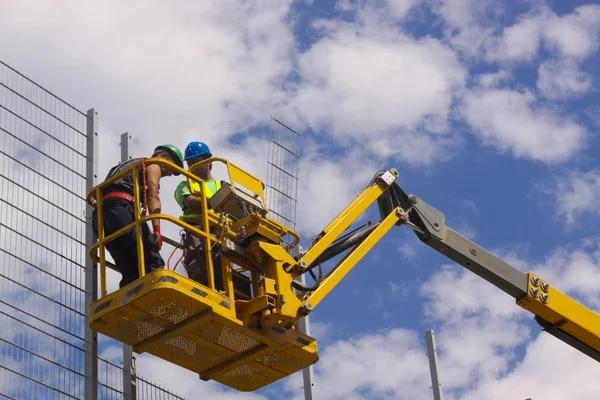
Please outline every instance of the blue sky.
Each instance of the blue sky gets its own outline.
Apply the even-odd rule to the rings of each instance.
[[[534,271],[596,311],[600,303],[600,250],[596,228],[600,214],[599,116],[600,6],[590,1],[395,0],[363,1],[232,2],[186,2],[176,7],[154,2],[86,6],[67,2],[48,4],[9,1],[0,6],[0,53],[4,61],[83,110],[96,106],[100,116],[100,175],[118,161],[118,135],[128,130],[135,137],[135,155],[146,154],[165,137],[182,148],[191,140],[206,140],[214,152],[265,178],[268,119],[273,114],[302,133],[298,227],[307,242],[364,188],[378,168],[398,168],[401,186],[445,213],[447,224],[525,271]],[[421,244],[406,227],[393,229],[311,315],[322,358],[316,366],[317,392],[324,398],[430,399],[430,385],[423,333],[432,327],[437,333],[443,389],[449,399],[561,398],[585,399],[600,393],[599,366],[549,335],[541,335],[531,316],[518,308],[510,297]],[[202,392],[215,398],[284,398],[301,396],[299,375],[250,396],[232,393],[188,375],[185,383],[172,384],[183,372],[144,355],[137,361],[141,374],[189,397]],[[107,357],[121,353],[108,342],[102,347]],[[168,199],[177,182],[161,184]],[[175,202],[165,207],[176,215]],[[110,276],[113,287],[120,277]]]

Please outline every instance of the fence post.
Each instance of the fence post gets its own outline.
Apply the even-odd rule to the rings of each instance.
[[[96,400],[98,395],[98,350],[97,333],[90,328],[89,323],[89,306],[97,299],[98,285],[98,270],[97,265],[88,254],[86,254],[85,271],[85,311],[86,315],[85,322],[85,383],[84,391],[86,400]],[[98,181],[98,164],[97,160],[98,146],[98,115],[94,108],[87,111],[87,125],[86,136],[87,140],[86,169],[86,193],[96,186]],[[91,216],[94,208],[86,203],[86,216],[88,220],[86,224],[86,251],[94,244],[95,239],[91,223]]]
[[[136,382],[135,358],[131,346],[123,343],[123,399],[136,400],[137,397]],[[131,142],[132,136],[128,133],[123,133],[121,136],[120,147],[121,145],[121,162],[123,162],[131,159]]]

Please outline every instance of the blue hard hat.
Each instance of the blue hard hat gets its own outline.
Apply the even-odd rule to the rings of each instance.
[[[197,142],[190,142],[185,150],[184,160],[187,161],[196,157],[201,156],[205,156],[208,158],[212,157],[211,153],[208,146],[204,143],[195,141]]]

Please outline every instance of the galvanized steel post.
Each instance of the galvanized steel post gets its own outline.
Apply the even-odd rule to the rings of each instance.
[[[314,400],[314,380],[313,365],[303,369],[303,385],[305,397],[305,400]],[[299,320],[299,331],[306,334],[310,336],[310,328],[309,317],[305,316]],[[300,279],[302,284],[304,285],[306,284],[305,275],[301,275]]]
[[[425,338],[426,338],[427,347],[430,369],[431,373],[432,385],[434,400],[443,400],[441,385],[439,378],[439,373],[437,363],[438,362],[437,355],[437,351],[434,334],[433,330],[427,330]]]
[[[136,400],[137,397],[136,382],[135,358],[131,346],[123,343],[123,399]],[[132,136],[128,133],[123,133],[121,136],[120,147],[121,145],[121,162],[123,162],[131,159],[131,142]]]
[[[89,323],[89,305],[97,299],[98,275],[97,265],[86,253],[85,272],[85,310],[86,314],[85,325],[85,399],[93,400],[97,399],[98,393],[98,350],[97,333],[90,328]],[[90,191],[97,184],[98,178],[98,164],[97,160],[98,148],[98,115],[94,108],[87,111],[87,129],[86,133],[87,137],[86,176],[86,192]],[[86,207],[86,215],[88,222],[86,225],[86,249],[88,249],[94,244],[95,239],[91,223],[91,216],[94,208],[87,204]]]

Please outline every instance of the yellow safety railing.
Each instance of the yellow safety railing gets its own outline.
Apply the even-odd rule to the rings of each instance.
[[[138,257],[138,272],[141,279],[145,274],[145,268],[142,229],[142,225],[148,221],[154,219],[166,220],[193,234],[203,238],[205,246],[209,284],[210,289],[215,289],[213,260],[209,253],[213,245],[224,238],[235,239],[238,233],[222,226],[220,217],[214,212],[208,209],[206,193],[204,180],[168,161],[156,158],[149,158],[134,164],[123,171],[93,188],[87,195],[87,200],[89,204],[96,208],[98,223],[98,240],[89,250],[90,257],[100,265],[101,283],[101,297],[107,296],[106,273],[106,266],[117,271],[116,266],[106,260],[106,245],[132,229],[136,229],[136,237]],[[195,194],[202,197],[203,210],[207,210],[203,215],[203,222],[201,230],[180,219],[167,214],[149,214],[142,217],[140,191],[139,170],[144,165],[161,164],[185,177],[189,183],[194,181],[200,184],[203,189],[201,193]],[[104,228],[102,190],[127,175],[131,175],[134,186],[134,222],[105,237]],[[255,198],[260,198],[266,211],[267,209],[264,193],[264,183],[257,178],[225,159],[214,157],[193,165],[191,169],[208,162],[220,162],[226,165],[231,186],[235,194],[236,183],[253,192]],[[262,221],[269,227],[282,233],[282,236],[287,234],[292,236],[294,242],[287,244],[290,248],[297,245],[300,239],[296,232],[265,215]],[[163,235],[163,241],[177,248],[181,248],[180,243]],[[210,232],[211,226],[220,226],[222,231],[218,238]],[[227,296],[233,300],[233,292],[226,286]],[[226,270],[222,274],[226,277]],[[227,265],[223,264],[225,270]]]

